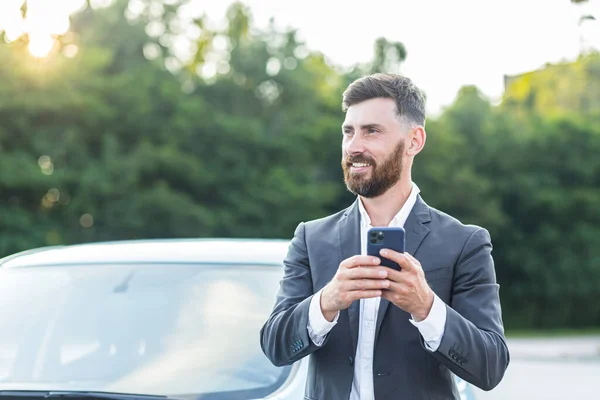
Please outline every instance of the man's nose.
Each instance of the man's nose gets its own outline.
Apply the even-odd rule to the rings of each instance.
[[[351,136],[351,137],[347,139],[345,149],[347,154],[359,154],[364,152],[365,150],[364,142],[360,134],[355,134]]]

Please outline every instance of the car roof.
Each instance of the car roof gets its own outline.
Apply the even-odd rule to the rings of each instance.
[[[198,239],[158,239],[100,242],[76,245],[43,247],[25,251],[0,259],[0,267],[9,268],[31,266],[55,265],[92,264],[142,263],[236,263],[271,265],[282,265],[290,243],[288,240],[270,239],[259,239],[202,238]]]

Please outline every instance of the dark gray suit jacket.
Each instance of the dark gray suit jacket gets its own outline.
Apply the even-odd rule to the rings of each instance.
[[[382,298],[377,321],[373,365],[375,400],[401,399],[459,399],[451,372],[483,390],[491,390],[500,382],[509,363],[509,352],[505,341],[499,296],[499,286],[496,281],[491,241],[488,231],[476,226],[461,224],[457,219],[428,206],[419,195],[406,223],[406,251],[420,261],[430,286],[448,307],[444,334],[439,348],[434,352],[427,350],[418,329],[409,322],[410,315]],[[285,260],[284,274],[273,311],[261,330],[260,339],[263,351],[275,366],[289,365],[306,356],[310,356],[309,371],[305,392],[306,399],[331,400],[348,400],[351,389],[359,325],[359,300],[340,313],[338,322],[328,334],[323,345],[319,348],[311,341],[307,329],[309,306],[312,296],[333,278],[342,260],[360,253],[360,217],[357,201],[347,209],[330,216],[298,225]]]

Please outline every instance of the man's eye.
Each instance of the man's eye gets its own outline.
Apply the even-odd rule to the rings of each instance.
[[[378,131],[378,130],[374,128],[370,128],[368,131],[368,133],[377,133]]]

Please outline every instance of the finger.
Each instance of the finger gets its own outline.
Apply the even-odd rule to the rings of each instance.
[[[423,270],[420,262],[410,254],[406,253],[406,258],[410,261],[413,272],[414,271],[419,274],[420,272],[421,274]]]
[[[346,268],[344,269],[354,268],[359,266],[372,265],[379,265],[380,262],[380,258],[371,256],[361,255],[356,255],[345,260],[340,264],[340,268]]]
[[[413,264],[418,266],[420,267],[421,265],[419,261],[410,254],[408,253],[404,253],[409,260],[412,261]]]
[[[365,267],[366,266],[361,266],[346,270],[344,275],[342,276],[346,279],[352,280],[353,279],[379,279],[386,278],[389,274],[389,269],[385,267],[375,267],[371,266]]]
[[[357,279],[346,282],[348,283],[344,286],[350,291],[361,290],[372,290],[385,289],[390,286],[390,281],[383,279]]]
[[[403,269],[408,270],[414,269],[412,262],[406,255],[405,253],[400,253],[390,249],[381,249],[380,252],[381,256],[389,259],[399,264]]]
[[[405,273],[411,269],[405,268],[404,268],[400,271],[396,270],[392,268],[385,267],[387,271],[387,275],[386,279],[395,282],[401,283],[405,281],[407,274],[408,273]]]
[[[353,301],[356,300],[370,298],[374,298],[382,296],[382,291],[380,290],[355,290],[357,291],[352,291],[350,297]]]
[[[388,300],[390,303],[395,304],[396,304],[397,300],[397,296],[392,291],[388,290],[383,290],[381,296],[381,298]]]
[[[390,281],[390,285],[386,291],[387,292],[391,294],[397,294],[404,296],[406,295],[408,291],[408,287],[406,283],[404,282],[396,282]]]

